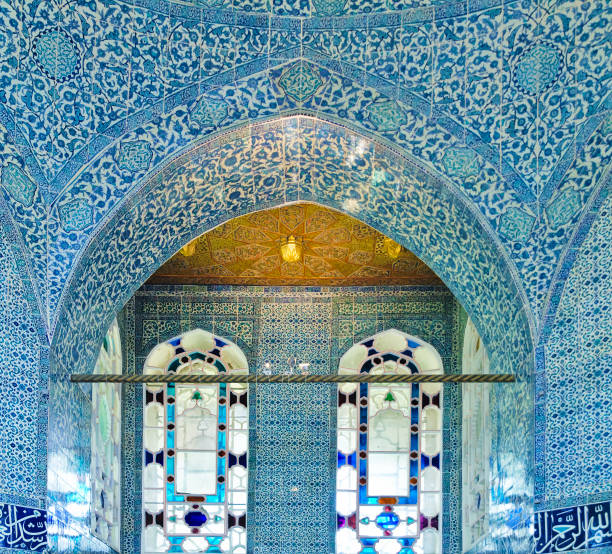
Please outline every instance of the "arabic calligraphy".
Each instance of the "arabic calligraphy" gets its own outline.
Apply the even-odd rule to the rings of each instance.
[[[612,502],[603,502],[587,505],[536,513],[535,537],[536,547],[536,554],[548,554],[560,552],[571,552],[575,550],[612,546]]]
[[[7,548],[25,550],[37,552],[42,552],[47,545],[46,512],[43,510],[7,504],[0,504],[0,548]]]

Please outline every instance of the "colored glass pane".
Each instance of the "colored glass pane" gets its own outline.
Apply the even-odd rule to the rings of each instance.
[[[143,533],[142,554],[164,552],[210,552],[246,554],[246,521],[248,478],[248,431],[247,386],[239,384],[193,384],[171,383],[167,385],[147,385],[144,396],[144,434],[143,503],[145,526]],[[144,372],[148,374],[171,373],[184,374],[248,373],[247,359],[235,344],[200,329],[196,329],[156,346],[145,361]]]
[[[338,389],[338,424],[337,439],[338,457],[336,503],[337,519],[336,554],[386,553],[441,554],[440,542],[442,503],[440,464],[442,432],[442,389],[439,384],[413,385],[363,385],[341,385]],[[442,362],[435,349],[421,340],[396,330],[388,330],[354,345],[341,357],[339,373],[346,374],[442,373]]]

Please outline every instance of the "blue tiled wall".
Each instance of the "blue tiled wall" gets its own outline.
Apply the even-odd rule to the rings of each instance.
[[[500,455],[495,461],[498,492],[517,479],[527,485],[520,498],[529,498],[534,484],[540,508],[555,508],[567,494],[572,502],[589,502],[588,487],[606,494],[606,468],[587,467],[572,481],[570,460],[576,460],[575,439],[554,426],[571,415],[566,400],[539,395],[535,411],[537,460],[533,471],[531,410],[532,336],[544,336],[538,347],[537,393],[558,378],[555,355],[567,350],[562,337],[588,337],[591,327],[610,323],[596,308],[583,310],[563,286],[579,250],[570,239],[578,226],[582,241],[599,210],[591,202],[609,183],[612,146],[611,81],[609,41],[612,25],[606,1],[466,0],[424,1],[332,0],[105,1],[23,2],[0,2],[0,195],[7,204],[3,242],[14,249],[2,267],[2,337],[0,362],[9,387],[21,374],[19,398],[32,394],[19,408],[2,407],[6,429],[23,429],[23,442],[10,431],[17,448],[3,450],[10,478],[0,500],[40,508],[44,497],[46,394],[51,394],[51,428],[78,429],[78,415],[64,406],[71,399],[78,409],[81,399],[63,386],[67,372],[91,370],[104,329],[138,286],[182,243],[228,216],[298,198],[310,198],[341,209],[362,206],[357,215],[386,232],[422,255],[461,299],[498,357],[491,366],[520,372],[523,384],[497,391]],[[336,131],[323,141],[308,143],[288,124],[289,137],[255,132],[247,125],[298,112],[340,123],[355,132],[345,144],[362,145],[362,135],[378,139],[367,152],[381,152],[389,144],[399,157],[362,156],[355,167],[337,153],[349,151]],[[67,440],[49,435],[50,478],[63,478],[84,464]],[[243,150],[221,143],[211,160],[221,160],[217,174],[205,171],[218,167],[194,150],[205,140],[237,127]],[[54,344],[53,374],[46,389],[47,358],[43,324]],[[504,512],[505,494],[495,494],[503,521],[526,521],[525,512]],[[583,457],[601,439],[582,429],[578,449]],[[35,328],[39,346],[27,332],[16,341],[15,324]],[[169,164],[179,156],[194,160],[194,174],[185,173],[189,164]],[[246,175],[238,179],[227,161],[238,160]],[[608,362],[605,354],[597,362],[605,383]],[[195,189],[181,184],[206,181],[212,186]],[[598,410],[591,390],[582,395]],[[564,315],[554,315],[563,294]],[[406,158],[423,171],[409,169]],[[17,385],[4,398],[15,398]]]
[[[546,424],[540,460],[545,463],[546,493],[545,501],[549,504],[557,500],[568,506],[568,500],[579,498],[578,504],[596,500],[596,496],[605,494],[612,500],[612,286],[612,198],[608,198],[599,211],[597,218],[577,252],[575,261],[565,283],[553,327],[544,352],[546,359],[546,376],[539,392],[546,401]]]
[[[332,373],[336,371],[340,356],[356,342],[384,329],[394,327],[421,337],[439,349],[447,372],[457,372],[460,353],[460,325],[466,322],[461,309],[450,293],[444,289],[404,288],[333,289],[210,287],[147,287],[140,290],[124,310],[126,348],[134,347],[135,357],[127,356],[129,373],[139,372],[149,350],[158,343],[195,327],[200,327],[235,341],[246,352],[253,372],[262,372],[263,363],[270,362],[274,373],[288,371],[288,360],[309,361],[312,373]],[[332,386],[291,385],[259,385],[251,398],[251,419],[254,431],[250,466],[257,468],[250,482],[250,551],[268,554],[290,552],[294,554],[330,553],[334,551],[335,508],[335,394]],[[443,526],[447,553],[460,552],[460,389],[449,384],[445,391],[444,448],[445,501]],[[139,483],[129,479],[124,501],[125,549],[138,548],[139,516]],[[125,427],[128,434],[123,444],[140,444],[140,392],[129,392],[136,408]],[[126,460],[125,473],[138,476],[139,457]],[[298,486],[298,494],[289,490]]]
[[[19,243],[0,197],[0,452],[0,552],[43,552],[47,544],[47,516],[45,508],[46,482],[47,379],[48,369],[48,347],[36,297],[24,268],[26,264],[19,248]]]
[[[44,346],[40,319],[32,310],[35,303],[17,265],[19,252],[0,226],[0,411],[2,423],[0,427],[0,502],[7,502],[40,508],[44,507],[46,459],[45,433],[46,429],[46,402],[44,392],[46,385],[46,359],[48,348]]]

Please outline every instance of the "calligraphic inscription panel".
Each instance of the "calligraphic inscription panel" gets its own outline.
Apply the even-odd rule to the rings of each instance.
[[[536,554],[549,554],[561,552],[573,552],[578,550],[593,549],[612,547],[612,502],[602,502],[581,506],[547,511],[536,513],[535,537],[536,545]]]
[[[38,509],[7,504],[0,504],[0,549],[24,550],[34,552],[43,552],[47,545],[46,516],[46,511]]]

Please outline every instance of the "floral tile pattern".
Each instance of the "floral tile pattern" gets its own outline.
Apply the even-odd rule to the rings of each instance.
[[[532,485],[541,510],[554,509],[570,483],[572,506],[590,504],[586,489],[604,491],[609,469],[594,446],[611,443],[597,426],[597,416],[570,437],[558,422],[575,422],[566,398],[584,399],[593,414],[608,409],[582,381],[563,398],[556,396],[561,354],[577,347],[581,373],[605,384],[609,359],[600,330],[610,327],[609,302],[599,284],[607,274],[600,267],[602,198],[609,188],[612,145],[610,78],[612,20],[605,0],[481,0],[239,0],[40,2],[0,2],[0,202],[5,248],[1,260],[1,368],[8,376],[6,429],[23,429],[24,445],[11,430],[0,463],[15,477],[0,499],[17,506],[41,507],[48,488],[51,520],[79,532],[83,522],[61,511],[63,488],[55,481],[60,460],[78,460],[67,466],[74,475],[86,474],[78,461],[87,445],[57,444],[46,434],[48,398],[52,426],[73,421],[67,402],[82,406],[81,393],[63,382],[67,372],[92,366],[102,335],[116,312],[146,278],[190,238],[234,216],[304,198],[352,214],[410,248],[435,270],[467,308],[492,353],[492,365],[500,371],[518,372],[521,382],[497,395],[500,455],[495,461],[496,502],[514,506],[498,513],[501,534],[488,545],[496,552],[524,552]],[[511,503],[497,494],[514,478],[529,484]],[[50,461],[48,484],[44,474],[46,440],[62,456]],[[574,488],[576,452],[589,459]],[[86,506],[86,490],[77,489],[75,504]],[[85,539],[81,550],[104,548]],[[15,399],[23,413],[11,412]]]

